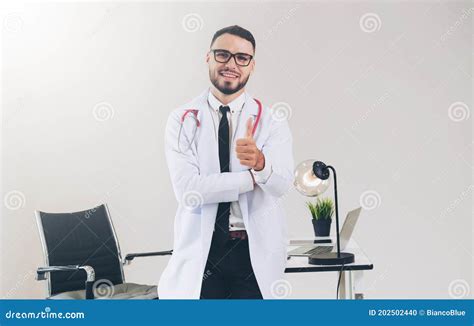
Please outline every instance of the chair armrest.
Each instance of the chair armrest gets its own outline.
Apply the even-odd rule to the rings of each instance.
[[[39,267],[37,270],[37,275],[36,279],[39,280],[45,280],[46,278],[45,274],[48,273],[52,272],[67,271],[73,271],[81,269],[85,271],[87,275],[87,281],[91,282],[95,281],[95,273],[94,269],[90,266],[86,265],[80,266],[82,265],[68,265],[64,266],[55,266]]]
[[[173,250],[169,250],[165,251],[152,252],[138,253],[133,253],[127,254],[124,260],[124,264],[130,264],[133,259],[139,257],[144,257],[159,256],[172,255]]]
[[[64,266],[55,266],[39,267],[37,270],[36,280],[46,280],[46,273],[66,271],[74,271],[82,269],[86,272],[87,278],[85,284],[85,295],[86,299],[94,299],[93,286],[94,281],[95,283],[95,272],[92,266],[85,265],[68,265]]]

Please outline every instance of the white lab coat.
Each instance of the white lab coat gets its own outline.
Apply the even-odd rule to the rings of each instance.
[[[270,108],[264,106],[259,124],[254,136],[257,146],[264,154],[267,161],[271,162],[272,172],[265,184],[256,185],[252,191],[239,194],[239,185],[249,177],[248,167],[241,165],[235,151],[235,140],[244,137],[248,118],[257,116],[258,106],[251,96],[247,93],[237,130],[231,142],[231,173],[220,173],[218,142],[207,101],[209,88],[199,96],[186,105],[171,112],[167,122],[165,134],[165,152],[174,192],[179,203],[174,222],[174,236],[173,253],[159,281],[158,292],[160,299],[199,299],[204,272],[209,251],[219,202],[239,201],[243,219],[249,238],[250,257],[255,276],[264,299],[275,298],[284,278],[284,271],[287,259],[286,250],[287,245],[286,218],[282,204],[283,197],[293,183],[293,167],[292,138],[287,121],[273,117]],[[182,154],[178,148],[178,135],[183,111],[191,108],[199,110],[198,117],[201,124],[197,131],[194,141],[188,149],[196,124],[190,112],[185,120],[180,140]]]

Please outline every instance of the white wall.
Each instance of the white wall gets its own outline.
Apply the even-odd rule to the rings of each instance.
[[[214,31],[227,25],[238,24],[252,31],[257,39],[256,71],[247,89],[268,105],[285,101],[291,109],[290,125],[293,133],[295,163],[313,157],[334,165],[338,172],[341,215],[366,198],[370,209],[363,212],[354,237],[373,262],[375,269],[366,273],[367,298],[446,298],[467,295],[472,281],[472,117],[467,117],[472,108],[472,2],[348,2],[295,3],[126,3],[40,4],[8,9],[3,19],[2,76],[2,141],[1,298],[43,298],[45,283],[34,281],[34,269],[44,263],[33,211],[73,211],[86,209],[104,201],[109,204],[123,252],[171,249],[175,203],[164,157],[163,138],[165,122],[169,111],[200,93],[209,83],[204,57]],[[335,298],[336,277],[335,273],[287,275],[292,287],[291,298]],[[285,199],[291,237],[312,236],[312,225],[302,197],[293,189]],[[156,284],[168,258],[139,259],[126,269],[127,281]],[[195,12],[197,25],[182,26],[184,16]],[[367,13],[376,13],[380,21],[373,25],[361,18]],[[375,190],[375,202],[361,195]],[[106,104],[94,112],[94,107],[102,102]],[[103,112],[109,119],[99,122]]]

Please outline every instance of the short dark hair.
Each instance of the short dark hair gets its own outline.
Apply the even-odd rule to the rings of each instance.
[[[246,29],[241,27],[237,25],[232,25],[234,26],[229,26],[221,29],[216,32],[213,37],[210,46],[212,47],[213,44],[216,39],[220,36],[224,34],[229,34],[237,36],[242,38],[248,41],[252,44],[254,52],[256,48],[256,44],[255,39],[251,32]]]

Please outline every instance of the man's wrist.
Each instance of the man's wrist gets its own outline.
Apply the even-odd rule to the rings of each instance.
[[[254,169],[250,170],[254,179],[257,185],[258,184],[265,184],[271,175],[272,173],[272,165],[270,161],[265,160],[264,168],[258,171]]]

